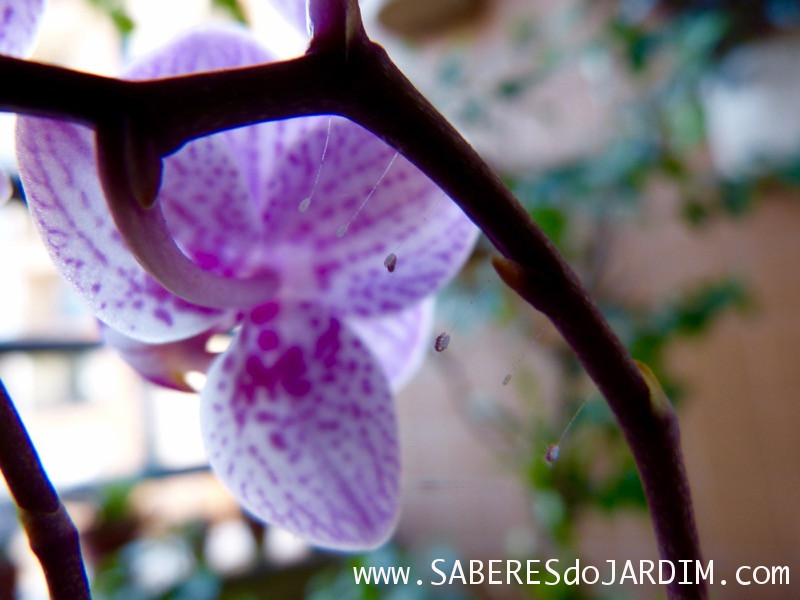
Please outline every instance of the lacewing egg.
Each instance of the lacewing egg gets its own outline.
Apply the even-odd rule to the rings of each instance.
[[[557,444],[551,444],[547,449],[545,456],[545,460],[548,465],[552,465],[559,457],[560,451],[560,446]]]
[[[384,265],[388,271],[390,273],[394,272],[397,264],[397,258],[394,253],[390,253],[384,261]]]
[[[445,332],[443,332],[435,338],[434,348],[437,352],[441,352],[445,350],[448,346],[450,342],[450,335]]]

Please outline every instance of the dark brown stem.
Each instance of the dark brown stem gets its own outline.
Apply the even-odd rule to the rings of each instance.
[[[172,152],[190,139],[234,127],[295,116],[337,114],[348,117],[387,141],[443,188],[488,237],[504,258],[496,264],[506,282],[555,323],[607,400],[619,422],[636,461],[648,499],[662,559],[699,561],[701,557],[674,413],[670,410],[655,410],[648,385],[578,279],[530,217],[487,164],[396,68],[382,49],[365,38],[347,40],[347,48],[318,50],[291,61],[148,82],[124,83],[83,75],[55,74],[61,89],[74,85],[73,98],[92,92],[92,109],[78,109],[73,101],[62,106],[54,93],[49,113],[42,98],[28,106],[17,96],[11,103],[0,98],[0,107],[92,123],[111,122],[124,116],[136,122],[142,134],[150,136],[161,155]],[[705,584],[668,587],[669,598],[703,599],[707,592]],[[43,77],[48,74],[39,66],[30,68],[32,76]],[[18,75],[26,72],[14,63]]]
[[[494,262],[503,279],[534,307],[546,314],[560,331],[604,396],[618,420],[636,461],[647,497],[662,559],[671,561],[678,568],[681,560],[700,561],[701,556],[689,488],[681,452],[677,417],[668,402],[654,402],[647,382],[575,274],[563,260],[547,238],[489,167],[462,138],[414,88],[394,66],[382,50],[374,45],[364,49],[352,70],[357,74],[349,86],[356,108],[346,115],[381,135],[441,186],[481,228],[504,257]],[[669,598],[705,598],[707,594],[705,583],[681,586],[676,581],[668,587]]]
[[[0,96],[0,110],[24,114],[57,118],[90,125],[103,121],[106,113],[123,104],[123,99],[127,97],[125,82],[57,67],[0,55],[0,71],[6,83]]]
[[[0,468],[19,511],[20,519],[28,537],[31,548],[42,566],[52,600],[81,600],[90,598],[88,583],[83,563],[78,533],[46,474],[21,420],[1,380],[0,382],[0,426],[2,430],[0,437]]]
[[[589,298],[581,289],[551,287],[552,279],[532,267],[527,267],[508,259],[497,257],[492,262],[504,282],[533,306],[548,316],[571,346],[609,404],[617,419],[635,458],[648,502],[662,560],[670,560],[680,573],[682,560],[692,560],[691,573],[695,574],[695,561],[701,560],[689,486],[681,452],[678,418],[649,369],[635,364]],[[706,598],[707,592],[704,582],[696,586],[680,585],[677,577],[668,587],[669,599]]]

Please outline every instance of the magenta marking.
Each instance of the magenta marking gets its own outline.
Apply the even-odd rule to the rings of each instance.
[[[270,302],[254,308],[250,315],[251,320],[256,324],[259,325],[263,324],[273,319],[279,313],[280,307],[278,303]]]

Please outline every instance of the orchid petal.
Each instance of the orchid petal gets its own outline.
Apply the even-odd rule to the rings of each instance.
[[[242,67],[274,61],[274,57],[241,28],[229,26],[215,26],[192,31],[177,39],[167,47],[132,65],[125,73],[126,78],[135,80],[159,78]],[[271,143],[275,128],[282,129],[279,124],[269,123],[234,129],[204,138],[205,142],[217,146],[226,145],[246,182],[252,198],[247,198],[247,202],[252,202],[266,185],[271,172],[267,167],[273,163],[274,144]],[[182,150],[166,160],[165,169],[173,158],[191,162],[191,157]],[[237,193],[236,200],[243,204],[243,197]],[[170,179],[165,177],[162,194]],[[199,162],[199,168],[203,168],[203,162]],[[180,185],[176,185],[176,190],[180,191]]]
[[[148,276],[124,245],[110,218],[97,175],[93,133],[85,127],[28,116],[17,120],[17,148],[20,173],[32,217],[56,266],[100,319],[124,334],[142,341],[160,343],[186,338],[206,330],[219,319],[220,311],[190,304],[167,291]]]
[[[396,420],[387,380],[366,346],[341,320],[316,305],[286,302],[265,304],[251,312],[229,349],[212,364],[201,397],[201,426],[211,466],[245,509],[260,518],[293,531],[316,545],[342,549],[359,549],[377,546],[391,534],[396,519],[399,488],[399,457]]]
[[[194,371],[204,373],[216,355],[206,350],[207,342],[215,333],[214,329],[184,340],[162,344],[151,344],[143,343],[128,337],[104,325],[102,329],[103,341],[117,350],[123,359],[143,377],[154,384],[184,392],[193,392],[197,391],[187,381],[187,374]]]
[[[260,239],[260,233],[248,185],[237,166],[237,158],[228,145],[207,136],[190,142],[181,151],[165,160],[163,182],[158,199],[170,232],[187,255],[203,268],[222,275],[243,277],[249,275],[249,259]]]
[[[71,281],[100,319],[127,335],[147,342],[164,342],[189,337],[207,329],[219,313],[182,300],[153,281],[128,253],[109,217],[95,166],[94,144],[86,130],[61,123],[22,118],[18,130],[20,169],[32,212],[61,271]],[[222,276],[251,276],[249,255],[254,252],[258,235],[253,210],[252,192],[263,184],[265,173],[248,148],[259,143],[260,132],[258,126],[197,140],[164,161],[164,175],[159,206],[178,245],[201,267]],[[228,28],[187,35],[173,46],[135,65],[127,75],[132,78],[158,77],[201,69],[213,70],[270,59],[269,55],[242,32]],[[241,282],[257,295],[256,304],[265,296],[256,284]],[[229,302],[247,304],[243,293],[227,295]],[[156,229],[149,226],[144,237],[157,235]],[[153,318],[142,318],[143,311]]]
[[[45,0],[0,0],[0,54],[16,57],[25,57],[32,48],[39,22],[45,8]]]
[[[309,30],[307,19],[308,14],[307,7],[307,3],[303,0],[271,0],[270,5],[294,28],[300,32],[307,33]]]
[[[135,80],[157,79],[182,74],[216,71],[238,66],[269,62],[276,59],[264,47],[257,43],[244,27],[216,24],[183,33],[167,45],[143,57],[125,69],[125,78]]]
[[[431,346],[435,300],[432,296],[415,305],[398,312],[380,316],[367,318],[349,317],[345,321],[369,347],[381,365],[383,371],[389,379],[392,391],[397,392],[416,374]]]
[[[163,186],[153,209],[139,209],[139,195],[130,193],[142,179],[136,168],[141,160],[150,161],[146,139],[138,152],[125,159],[125,152],[134,147],[136,129],[134,125],[130,130],[108,127],[97,130],[103,184],[116,225],[126,244],[143,267],[169,290],[186,300],[209,307],[254,306],[276,292],[278,283],[272,271],[252,272],[248,267],[247,255],[254,251],[258,235],[252,213],[252,190],[260,184],[260,170],[241,148],[240,138],[251,141],[259,131],[245,130],[209,137],[191,144],[165,161]],[[127,75],[131,79],[155,78],[201,71],[211,71],[269,60],[270,56],[239,28],[217,27],[191,33],[175,41],[168,47],[133,66]],[[145,201],[156,194],[146,185],[143,192]],[[145,164],[146,171],[162,171],[160,163],[154,167]],[[158,185],[159,177],[152,180]]]
[[[343,314],[366,316],[396,311],[438,290],[453,276],[467,258],[477,237],[477,229],[454,203],[424,174],[373,134],[346,119],[325,117],[299,120],[283,127],[304,128],[303,135],[293,134],[273,143],[282,143],[283,151],[275,154],[272,182],[264,197],[261,212],[266,238],[275,249],[270,266],[279,271],[285,287],[302,298],[320,300]],[[383,265],[390,252],[397,255],[397,268],[391,273]],[[311,199],[305,212],[297,208],[309,195]]]

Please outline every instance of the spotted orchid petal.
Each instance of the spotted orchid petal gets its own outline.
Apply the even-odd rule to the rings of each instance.
[[[116,349],[125,361],[145,379],[160,386],[184,392],[195,392],[196,390],[187,380],[187,375],[192,372],[204,373],[216,355],[206,350],[209,339],[217,332],[210,330],[188,339],[162,344],[151,344],[143,343],[128,337],[104,325],[101,329],[103,341]]]
[[[95,146],[90,132],[83,128],[49,120],[21,118],[17,130],[19,165],[31,212],[58,267],[100,319],[127,335],[145,342],[165,343],[205,332],[221,312],[192,304],[167,291],[142,269],[127,250],[111,220],[97,175]],[[240,277],[253,275],[251,255],[259,236],[252,197],[253,191],[264,183],[263,168],[247,155],[244,142],[259,146],[259,127],[196,140],[164,161],[164,175],[159,201],[169,231],[183,251],[201,267],[219,275]],[[187,36],[173,46],[133,66],[128,75],[133,78],[158,77],[200,69],[213,70],[271,58],[240,31],[211,31]]]
[[[277,59],[254,40],[244,29],[228,26],[209,26],[188,33],[176,39],[168,46],[154,52],[144,59],[130,66],[125,73],[126,78],[136,80],[156,79],[177,75],[220,70],[269,62]],[[226,146],[235,158],[236,166],[242,173],[254,198],[264,186],[268,175],[268,166],[271,161],[271,146],[267,140],[271,124],[238,128],[205,138],[218,146]]]
[[[45,0],[0,0],[0,54],[17,57],[25,57],[31,50],[38,25],[45,8]]]
[[[441,288],[464,263],[477,238],[477,229],[454,203],[430,180],[403,157],[367,130],[343,118],[325,117],[299,120],[284,124],[285,140],[275,137],[283,151],[274,153],[273,175],[262,201],[261,215],[266,237],[273,248],[270,265],[279,272],[287,290],[302,298],[320,301],[343,314],[365,316],[393,312],[414,303]],[[390,273],[383,264],[390,253],[396,255],[396,268]],[[302,128],[303,134],[287,131]]]
[[[431,347],[435,299],[431,296],[421,302],[396,313],[369,318],[347,317],[346,322],[369,347],[381,365],[382,370],[388,377],[392,391],[396,392],[404,386],[418,370]]]
[[[192,305],[168,292],[148,276],[125,247],[109,215],[97,175],[92,131],[86,128],[61,122],[35,118],[19,118],[17,126],[17,150],[21,177],[32,217],[56,266],[100,319],[126,335],[144,341],[158,343],[177,340],[205,331],[219,319],[220,311]]]
[[[387,379],[364,343],[342,321],[317,305],[286,302],[267,304],[251,312],[229,349],[212,364],[201,397],[201,427],[211,466],[241,504],[259,518],[288,529],[319,546],[347,549],[377,546],[389,536],[396,520],[399,484],[399,456],[395,415]]]
[[[248,184],[238,166],[237,156],[229,146],[212,136],[189,142],[180,153],[165,160],[163,183],[158,198],[171,233],[185,253],[204,269],[228,277],[244,277],[252,274],[252,262],[250,258],[260,240],[260,234]]]
[[[162,202],[170,228],[185,250],[203,265],[206,259],[201,256],[207,248],[187,248],[186,244],[192,236],[198,240],[208,235],[218,239],[222,236],[231,247],[218,248],[227,254],[233,252],[244,258],[243,248],[249,247],[252,254],[261,228],[254,208],[273,174],[270,166],[275,162],[275,153],[280,151],[280,140],[288,140],[301,133],[297,127],[288,127],[284,121],[238,128],[207,137],[187,144],[183,150],[165,160],[165,172],[159,198]],[[212,71],[270,62],[275,58],[242,29],[230,27],[216,26],[193,31],[177,39],[173,43],[127,69],[125,76],[133,80],[155,79],[181,74]],[[186,186],[201,192],[212,184],[211,177],[224,177],[228,179],[221,187],[229,187],[235,182],[237,187],[224,197],[218,193],[206,194],[215,205],[209,209],[194,211],[191,199],[187,202]],[[190,225],[187,232],[180,232],[188,220],[203,221],[202,231]],[[199,157],[190,152],[193,146],[206,156]],[[241,188],[241,182],[246,183],[246,191]],[[241,269],[232,269],[242,276]]]

